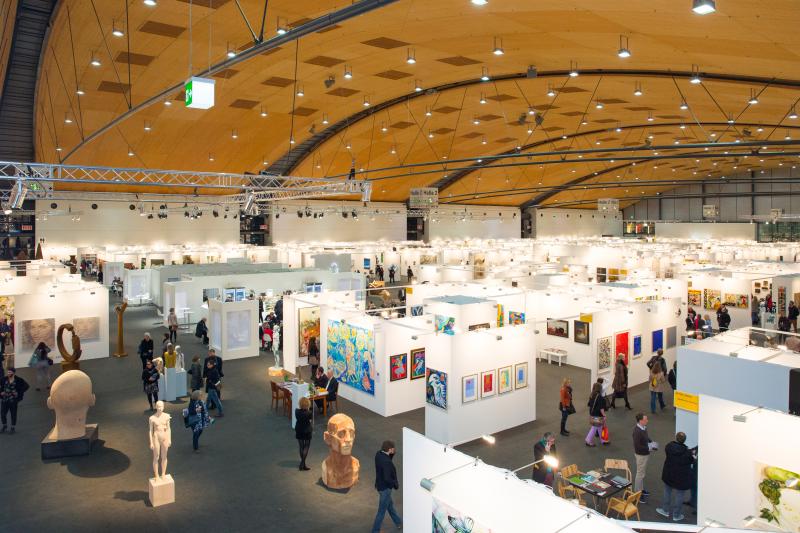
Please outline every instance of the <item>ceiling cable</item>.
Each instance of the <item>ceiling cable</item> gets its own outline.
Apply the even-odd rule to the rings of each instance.
[[[193,1],[189,0],[188,28],[189,33],[188,54],[188,78],[192,78],[192,53],[193,49],[192,32],[192,13]]]

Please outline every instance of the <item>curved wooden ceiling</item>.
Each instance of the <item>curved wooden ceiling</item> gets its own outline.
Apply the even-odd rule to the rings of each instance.
[[[74,164],[244,172],[256,172],[281,160],[289,150],[305,150],[292,175],[329,176],[347,174],[352,161],[374,180],[373,200],[403,201],[412,187],[438,184],[444,202],[520,205],[533,201],[545,205],[656,193],[674,187],[673,182],[793,165],[796,155],[731,157],[736,148],[710,150],[681,149],[681,145],[698,142],[771,141],[800,137],[800,120],[787,117],[800,96],[800,38],[795,30],[800,14],[792,0],[766,2],[719,0],[717,14],[693,15],[690,0],[541,0],[491,0],[483,7],[466,0],[403,0],[241,63],[217,76],[217,106],[206,111],[183,108],[181,94],[173,95],[175,105],[157,104],[144,109],[83,146],[81,140],[142,101],[187,78],[189,71],[189,0],[160,0],[154,9],[134,0],[129,7],[130,30],[123,39],[112,36],[112,19],[121,27],[125,21],[125,1],[64,0],[55,20],[43,60],[37,95],[36,138],[37,158]],[[191,40],[194,73],[224,58],[228,48],[244,49],[253,42],[234,1],[193,2]],[[279,24],[296,26],[349,4],[341,0],[270,1],[265,28],[269,37]],[[629,161],[621,157],[655,156],[654,149],[626,154],[617,149],[646,143],[663,147],[656,161]],[[263,7],[262,0],[239,0],[257,33]],[[476,163],[475,159],[511,152],[518,146],[532,157]],[[602,148],[600,154],[561,156],[534,156],[545,151]],[[318,144],[303,146],[305,140],[336,125],[336,134]],[[621,34],[628,38],[632,58],[617,57]],[[695,64],[704,76],[702,84],[690,84],[688,76]],[[577,62],[580,77],[568,77],[569,62]],[[504,55],[493,55],[494,38],[501,39]],[[529,64],[538,68],[538,78],[524,77]],[[576,186],[560,192],[552,188],[571,182]],[[758,95],[758,105],[748,105],[751,91]],[[478,80],[485,67],[493,80]],[[93,55],[101,60],[100,68],[89,65]],[[414,65],[405,62],[410,51],[417,58]],[[343,78],[346,66],[353,70],[350,81]],[[331,88],[323,85],[328,76],[336,77]],[[698,160],[688,156],[697,151],[707,152]],[[793,146],[773,148],[793,153]],[[638,83],[644,94],[633,95]]]

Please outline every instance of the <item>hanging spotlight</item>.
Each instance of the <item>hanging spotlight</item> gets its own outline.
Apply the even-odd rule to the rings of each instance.
[[[528,110],[528,115],[532,116],[535,115],[536,112],[534,108],[533,107],[529,107]]]
[[[788,116],[788,118],[794,120],[798,118],[798,115],[794,107],[795,106],[793,106]]]
[[[396,148],[397,147],[393,146],[390,151],[391,154],[393,155],[397,153]]]
[[[382,122],[381,125],[381,131],[385,133],[389,130],[388,129],[385,122]]]
[[[583,115],[581,121],[581,125],[588,125],[588,120],[586,119],[586,115]]]
[[[431,107],[426,107],[425,114],[426,117],[428,117],[432,116],[432,112],[430,108]]]
[[[471,0],[471,2],[473,5],[480,6],[486,5],[488,2],[488,0]]]
[[[164,103],[164,105],[169,107],[170,105],[171,107],[172,103],[170,100],[165,100]]]
[[[651,111],[650,113],[648,113],[647,121],[649,122],[653,122],[654,120],[654,118]]]
[[[735,119],[734,119],[733,115],[729,115],[728,120],[727,118],[727,123],[732,125],[733,124],[735,123]]]
[[[570,61],[570,65],[569,76],[572,77],[578,77],[579,73],[577,67],[577,62],[573,61]]]
[[[282,17],[278,17],[277,21],[277,25],[276,32],[279,35],[283,35],[287,33],[288,29],[286,23],[284,22],[283,21]]]
[[[490,79],[489,73],[487,67],[482,67],[482,73],[481,78],[480,76],[481,81],[489,81]]]
[[[28,192],[28,188],[21,179],[17,180],[12,188],[9,200],[9,207],[15,209],[21,209]]]
[[[548,97],[555,97],[556,94],[552,86],[553,85],[548,84],[548,89],[547,93],[546,93]]]
[[[369,97],[368,96],[364,96],[362,105],[365,107],[369,107],[370,105]]]
[[[682,100],[680,105],[680,109],[683,110],[688,110],[688,105],[685,100]]]
[[[152,128],[149,122],[145,121],[144,124],[144,131],[148,132],[152,130]]]
[[[693,64],[692,67],[692,76],[690,79],[690,83],[695,84],[700,84],[702,81],[700,77],[699,68],[699,66]]]
[[[215,161],[214,157],[212,153],[209,153],[208,160],[212,162]]]
[[[129,148],[127,154],[129,157],[133,157],[134,155],[133,149]]]
[[[482,139],[481,143],[482,145],[486,145],[488,141],[487,140],[485,136]]]
[[[76,90],[76,94],[79,96],[81,96],[85,95],[85,92],[80,88],[79,88]]]
[[[422,85],[420,80],[415,80],[415,84],[414,88],[415,92],[421,92],[423,89]]]
[[[70,114],[65,113],[65,117],[64,122],[66,124],[71,124],[73,121],[69,115]]]
[[[91,61],[90,59],[90,64],[95,67],[99,67],[102,65],[101,64],[100,60],[96,57],[94,52],[92,52]]]
[[[504,55],[504,52],[502,44],[502,38],[496,37],[494,37],[494,43],[493,54],[497,56],[499,56]]]
[[[750,98],[748,101],[749,106],[750,105],[754,105],[758,104],[758,99],[755,92],[755,89],[751,89],[751,93]]]
[[[634,96],[642,96],[643,93],[641,84],[639,83],[641,82],[636,82],[634,92],[633,91]]]
[[[231,43],[227,43],[227,52],[226,54],[229,59],[234,58],[237,54],[236,55],[236,50],[229,44]]]
[[[413,48],[408,48],[407,51],[407,58],[406,60],[407,64],[412,64],[412,65],[416,63],[415,53],[415,49]]]
[[[790,132],[787,128],[786,134],[784,138],[784,140],[791,140],[791,137]]]
[[[289,141],[291,146],[295,144],[295,140],[293,136],[291,136]]]
[[[596,109],[603,109],[604,107],[604,106],[602,102],[603,101],[597,100],[595,105]]]
[[[262,105],[260,108],[260,115],[262,118],[268,116],[268,114],[266,110]]]
[[[429,130],[428,137],[428,138],[433,139],[434,137],[434,136],[433,132]]]
[[[693,6],[692,11],[697,14],[701,15],[705,15],[713,13],[716,11],[715,0],[693,0]]]
[[[345,63],[344,70],[344,79],[348,79],[346,80],[352,79],[353,75],[352,74],[352,67],[346,64]]]
[[[238,139],[238,130],[234,129],[233,129],[231,133],[231,138],[235,140]]]
[[[323,126],[324,125],[330,124],[329,123],[328,115],[325,113],[323,113],[322,122]]]
[[[480,124],[480,120],[476,117],[478,116],[474,116],[473,120],[473,124],[475,125],[479,125]]]
[[[157,5],[157,1],[155,0],[143,0],[144,5],[148,6],[153,7]]]
[[[485,97],[484,93],[481,93],[479,101],[480,104],[486,104],[487,102],[486,98]]]
[[[304,92],[303,87],[302,85],[298,85],[297,93],[296,93],[298,97],[302,97],[304,96]]]
[[[249,191],[246,196],[245,201],[242,208],[243,213],[247,214],[251,211],[255,204],[255,194],[251,191]]]
[[[623,58],[627,58],[631,57],[631,53],[629,49],[628,37],[621,34],[619,39],[620,45],[618,51],[618,57]]]
[[[112,35],[116,37],[123,37],[124,35],[124,31],[116,26],[116,24],[115,20],[112,20]]]

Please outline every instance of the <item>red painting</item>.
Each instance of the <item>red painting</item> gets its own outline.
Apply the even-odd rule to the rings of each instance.
[[[481,373],[481,397],[487,397],[491,396],[495,394],[496,373],[495,369],[490,371],[484,372]]]
[[[618,360],[620,354],[622,354],[626,365],[630,364],[629,363],[630,347],[630,331],[623,331],[615,334],[615,361]]]

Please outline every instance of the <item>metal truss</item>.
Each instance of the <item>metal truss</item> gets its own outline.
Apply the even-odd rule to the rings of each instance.
[[[57,193],[55,186],[59,183],[73,183],[89,185],[142,186],[164,188],[164,194],[186,195],[185,191],[180,193],[169,190],[174,188],[214,189],[231,193],[219,197],[220,203],[242,203],[251,193],[257,202],[270,202],[280,200],[305,199],[343,195],[369,195],[370,185],[367,181],[350,179],[285,176],[270,174],[246,174],[116,168],[79,166],[43,163],[0,162],[0,180],[21,180],[33,193],[42,198],[54,197]],[[0,200],[7,201],[9,193],[5,189],[0,194]],[[106,196],[115,196],[119,193],[105,193]]]

